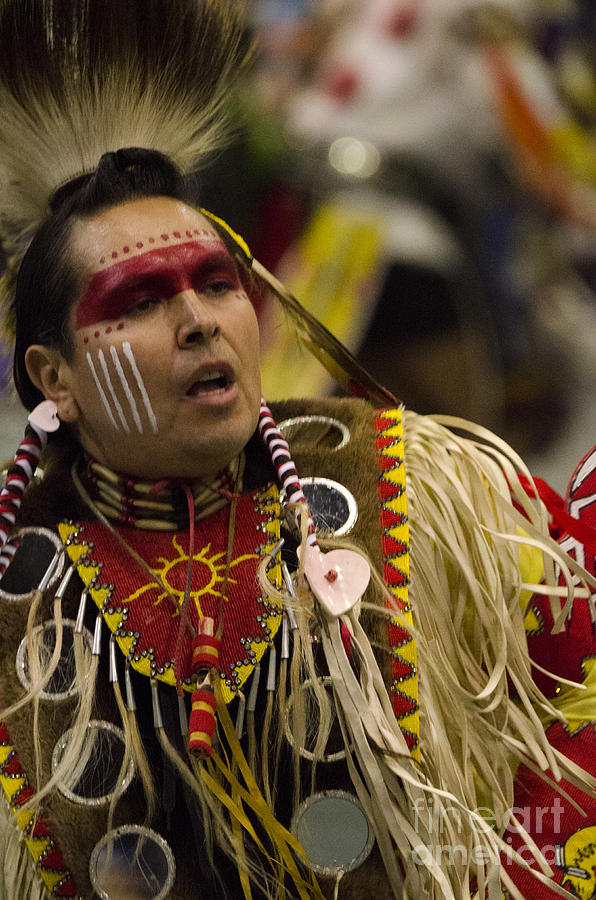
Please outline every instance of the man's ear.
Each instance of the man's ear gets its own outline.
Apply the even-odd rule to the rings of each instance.
[[[51,400],[56,404],[60,420],[69,423],[75,423],[79,416],[79,408],[70,388],[70,368],[60,351],[56,348],[35,344],[28,347],[25,356],[25,362],[28,375],[32,382],[41,392],[47,400]]]

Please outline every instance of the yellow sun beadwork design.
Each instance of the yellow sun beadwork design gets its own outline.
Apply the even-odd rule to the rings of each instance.
[[[143,585],[141,568],[132,565],[100,523],[64,521],[57,526],[69,557],[122,652],[136,672],[175,685],[171,654],[177,633],[177,614],[183,599],[189,560],[188,533],[151,533],[151,544],[155,555],[149,556],[144,531],[127,532],[127,538],[140,557],[146,560],[155,577]],[[279,491],[274,484],[239,499],[239,519],[242,525],[236,532],[235,547],[238,555],[231,561],[228,585],[225,591],[229,599],[229,613],[221,647],[222,687],[225,703],[230,702],[264,656],[281,624],[282,611],[277,601],[262,591],[257,574],[260,565],[272,552],[279,541],[280,527]],[[196,551],[192,555],[191,611],[192,617],[212,614],[223,596],[227,553],[214,550],[214,535],[218,535],[217,548],[225,547],[226,522],[218,529],[217,514],[214,521],[196,523]],[[266,575],[275,590],[282,583],[278,555],[275,562],[267,567]],[[160,602],[169,594],[175,599],[175,612],[168,603]]]
[[[211,544],[209,543],[193,555],[193,583],[196,583],[198,571],[200,587],[190,591],[190,600],[195,603],[199,618],[203,615],[200,598],[207,595],[217,598],[223,596],[217,586],[225,583],[226,551],[216,552],[210,556]],[[147,591],[163,588],[153,604],[158,606],[169,594],[177,600],[178,606],[182,606],[184,595],[184,589],[176,586],[171,579],[171,574],[178,565],[184,566],[184,576],[181,583],[184,584],[189,557],[187,552],[180,545],[175,534],[172,538],[172,544],[177,555],[171,559],[159,556],[156,562],[161,565],[159,569],[156,564],[150,566],[161,582],[150,582],[123,599],[122,604],[129,604]],[[230,566],[229,584],[237,584],[231,573],[234,567],[248,559],[259,559],[258,554],[245,554],[232,559]],[[196,565],[199,564],[206,569],[206,579],[199,570]],[[178,615],[178,609],[171,614],[174,616]],[[224,593],[224,600],[228,599]]]

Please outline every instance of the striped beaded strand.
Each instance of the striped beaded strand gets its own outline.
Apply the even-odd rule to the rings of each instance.
[[[30,414],[24,437],[17,450],[13,463],[8,471],[5,485],[0,495],[0,577],[4,574],[16,551],[16,546],[7,543],[10,532],[15,523],[25,489],[36,469],[42,452],[47,444],[49,432],[58,428],[59,424],[55,411],[55,405],[48,401],[44,401]],[[40,418],[47,427],[40,423]]]
[[[41,436],[31,425],[27,425],[24,439],[20,444],[13,463],[8,472],[5,486],[0,495],[0,544],[2,551],[0,558],[0,575],[4,574],[16,550],[14,545],[6,544],[10,530],[14,526],[21,503],[24,490],[34,473],[42,451],[47,441],[47,435]]]
[[[308,523],[306,545],[312,547],[318,547],[318,542],[313,521],[308,510],[308,504],[301,485],[295,465],[291,457],[289,446],[275,422],[270,409],[262,398],[259,418],[258,429],[261,438],[268,450],[273,464],[276,470],[279,483],[286,493],[287,500],[294,504],[304,504],[307,511]]]
[[[302,489],[298,474],[290,453],[289,447],[274,420],[270,409],[262,398],[259,418],[258,429],[261,438],[268,450],[280,483],[286,493],[288,500],[293,503],[303,503],[306,507],[308,519],[306,546],[319,549],[314,524],[308,508],[308,504]],[[351,635],[344,622],[340,622],[340,628],[346,654],[351,659]]]

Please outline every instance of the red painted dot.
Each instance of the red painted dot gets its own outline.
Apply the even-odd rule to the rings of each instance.
[[[182,237],[181,236],[180,232],[176,231],[174,231],[173,234],[174,237],[178,238]]]
[[[118,253],[115,251],[113,251],[111,255],[112,258],[115,259],[118,257]]]
[[[188,238],[192,237],[192,232],[189,230],[186,231],[186,236],[190,237]]]
[[[161,234],[161,236],[162,240],[167,241],[169,239],[169,235],[167,234]]]
[[[141,242],[137,242],[136,245],[137,248],[140,249],[143,247],[143,243]]]
[[[327,581],[331,583],[335,582],[338,578],[338,574],[336,570],[329,570],[324,576]]]
[[[99,331],[95,331],[94,333],[94,337],[97,338],[100,336],[100,332]]]
[[[105,262],[105,258],[103,255],[100,259],[100,264],[104,264]]]
[[[87,337],[88,336],[84,337],[84,343],[88,343],[89,342],[89,338]]]
[[[124,246],[126,247],[123,247],[123,251],[122,252],[126,254],[130,252],[130,248],[128,246]]]
[[[154,243],[155,241],[156,240],[152,237],[149,237],[148,239],[149,243]]]
[[[110,334],[112,332],[112,328],[107,326],[105,334]]]
[[[121,322],[117,325],[117,330],[120,330],[124,328],[124,324],[125,323]]]
[[[199,229],[194,229],[194,233],[195,235],[199,235],[200,233]]]

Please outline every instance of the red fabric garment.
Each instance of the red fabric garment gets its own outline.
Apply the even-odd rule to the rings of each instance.
[[[563,780],[561,786],[583,809],[585,816],[554,788],[539,776],[522,766],[517,773],[514,812],[531,835],[554,871],[553,879],[575,896],[587,900],[596,899],[596,801]],[[551,745],[596,777],[596,745],[594,725],[589,723],[574,734],[567,731],[559,722],[548,728],[547,734]],[[503,864],[524,897],[530,900],[554,900],[557,896],[553,891],[538,882],[532,874],[504,859]],[[531,857],[526,841],[511,828],[505,831],[504,839],[530,863]]]
[[[584,900],[596,899],[596,801],[566,782],[560,785],[583,809],[584,815],[551,785],[522,765],[516,776],[515,811],[554,870],[554,879],[573,895]],[[548,598],[536,594],[529,605],[538,627],[527,635],[531,658],[554,674],[583,683],[589,668],[596,663],[596,629],[594,625],[594,598],[575,598],[572,613],[563,632],[552,635],[553,619]],[[551,492],[538,485],[541,496],[547,499],[555,523],[562,532],[558,541],[567,552],[590,572],[595,574],[596,512],[596,446],[579,463],[571,478],[564,503]],[[572,730],[557,722],[548,729],[547,735],[551,745],[596,777],[596,697],[591,720]],[[557,895],[516,864],[505,865],[524,897],[534,900],[553,900]],[[535,680],[546,695],[555,696],[558,690],[557,681],[535,670]],[[504,834],[509,843],[529,861],[531,857],[524,840],[511,829]]]
[[[528,607],[536,626],[528,635],[528,646],[531,657],[540,665],[555,675],[580,682],[586,677],[585,661],[596,656],[596,635],[594,605],[594,598],[575,598],[573,606],[573,613],[564,631],[558,634],[552,635],[553,620],[550,603],[546,596],[535,594]],[[593,544],[596,544],[596,446],[579,463],[571,478],[563,508],[553,505],[552,495],[549,510],[555,509],[559,524],[571,520],[569,528],[560,535],[559,542],[569,555],[594,575],[596,571]],[[536,683],[547,696],[554,696],[558,682],[535,669],[534,674]],[[581,526],[581,532],[574,524]]]

